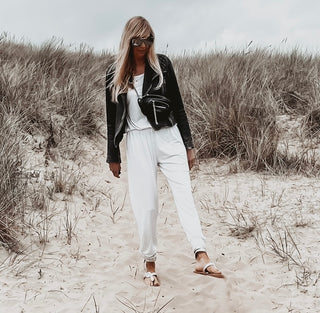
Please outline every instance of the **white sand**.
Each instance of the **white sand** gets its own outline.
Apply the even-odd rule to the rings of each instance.
[[[113,178],[105,162],[102,142],[95,147],[90,145],[81,168],[82,176],[78,189],[72,196],[57,194],[47,213],[29,215],[30,223],[34,226],[28,231],[35,235],[25,237],[26,254],[15,257],[0,249],[0,291],[0,313],[99,312],[158,312],[162,306],[161,312],[195,313],[230,312],[244,313],[273,312],[320,312],[320,292],[318,277],[320,272],[319,223],[320,183],[318,179],[302,177],[282,177],[252,173],[228,174],[228,166],[214,160],[202,162],[198,170],[191,171],[194,194],[202,224],[207,240],[208,252],[219,268],[227,276],[224,280],[193,274],[194,261],[191,249],[179,223],[173,199],[164,177],[159,174],[159,202],[160,212],[158,222],[159,251],[157,269],[162,286],[158,288],[150,288],[143,284],[143,264],[138,251],[138,236],[127,193],[126,164],[124,159],[121,179]],[[272,252],[270,236],[279,244],[286,231],[292,236],[293,241],[287,236],[287,252],[292,259],[282,261],[280,257]],[[74,226],[71,243],[67,245],[66,218],[66,208]],[[41,216],[47,216],[48,241],[44,247],[38,240],[45,228]],[[121,207],[115,215],[115,223],[111,218],[111,208]],[[252,225],[256,226],[250,234],[246,229]]]

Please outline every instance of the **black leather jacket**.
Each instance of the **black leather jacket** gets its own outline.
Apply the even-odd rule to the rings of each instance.
[[[190,149],[194,147],[188,121],[174,71],[171,62],[167,56],[159,54],[158,57],[161,68],[164,78],[164,83],[163,88],[155,89],[158,83],[159,77],[157,73],[152,69],[148,62],[146,63],[144,79],[142,91],[144,95],[148,89],[148,93],[155,94],[162,94],[171,100],[172,106],[172,113],[167,120],[162,122],[162,127],[173,126],[176,122],[181,134],[184,144],[187,149]],[[119,145],[120,141],[122,140],[126,125],[127,103],[127,93],[118,94],[118,103],[113,102],[111,99],[111,91],[108,87],[113,78],[114,72],[114,67],[112,66],[107,70],[106,81],[106,102],[107,124],[107,163],[120,163],[121,161]]]

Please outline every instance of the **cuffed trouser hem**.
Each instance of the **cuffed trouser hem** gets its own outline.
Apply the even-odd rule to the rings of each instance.
[[[156,255],[150,256],[152,257],[147,257],[142,255],[145,262],[155,262],[156,260]]]
[[[199,252],[206,252],[206,249],[204,248],[198,248],[194,250],[194,254],[196,258],[196,254]]]

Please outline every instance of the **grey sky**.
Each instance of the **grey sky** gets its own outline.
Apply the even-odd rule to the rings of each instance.
[[[320,2],[313,0],[208,0],[124,0],[15,0],[1,0],[0,17],[0,32],[7,32],[18,40],[23,39],[28,42],[39,44],[53,37],[63,39],[66,44],[78,45],[84,43],[97,50],[117,50],[122,30],[127,20],[132,16],[141,15],[147,18],[151,24],[156,34],[156,46],[158,52],[166,52],[170,54],[203,49],[243,49],[253,40],[252,47],[268,47],[276,49],[287,50],[297,45],[301,50],[318,52],[320,48],[320,21],[318,14],[320,7]]]

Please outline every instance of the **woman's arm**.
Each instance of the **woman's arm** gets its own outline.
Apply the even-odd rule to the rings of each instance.
[[[116,109],[116,103],[113,102],[111,96],[111,92],[109,86],[113,78],[113,73],[110,69],[107,71],[106,80],[106,108],[107,130],[107,163],[121,163],[120,151],[119,147],[115,147],[114,143],[115,131]]]
[[[192,137],[188,120],[182,99],[174,70],[170,59],[166,57],[167,65],[167,71],[168,71],[166,79],[166,84],[168,96],[171,100],[173,104],[173,109],[175,118],[185,146],[188,150],[194,148]]]

